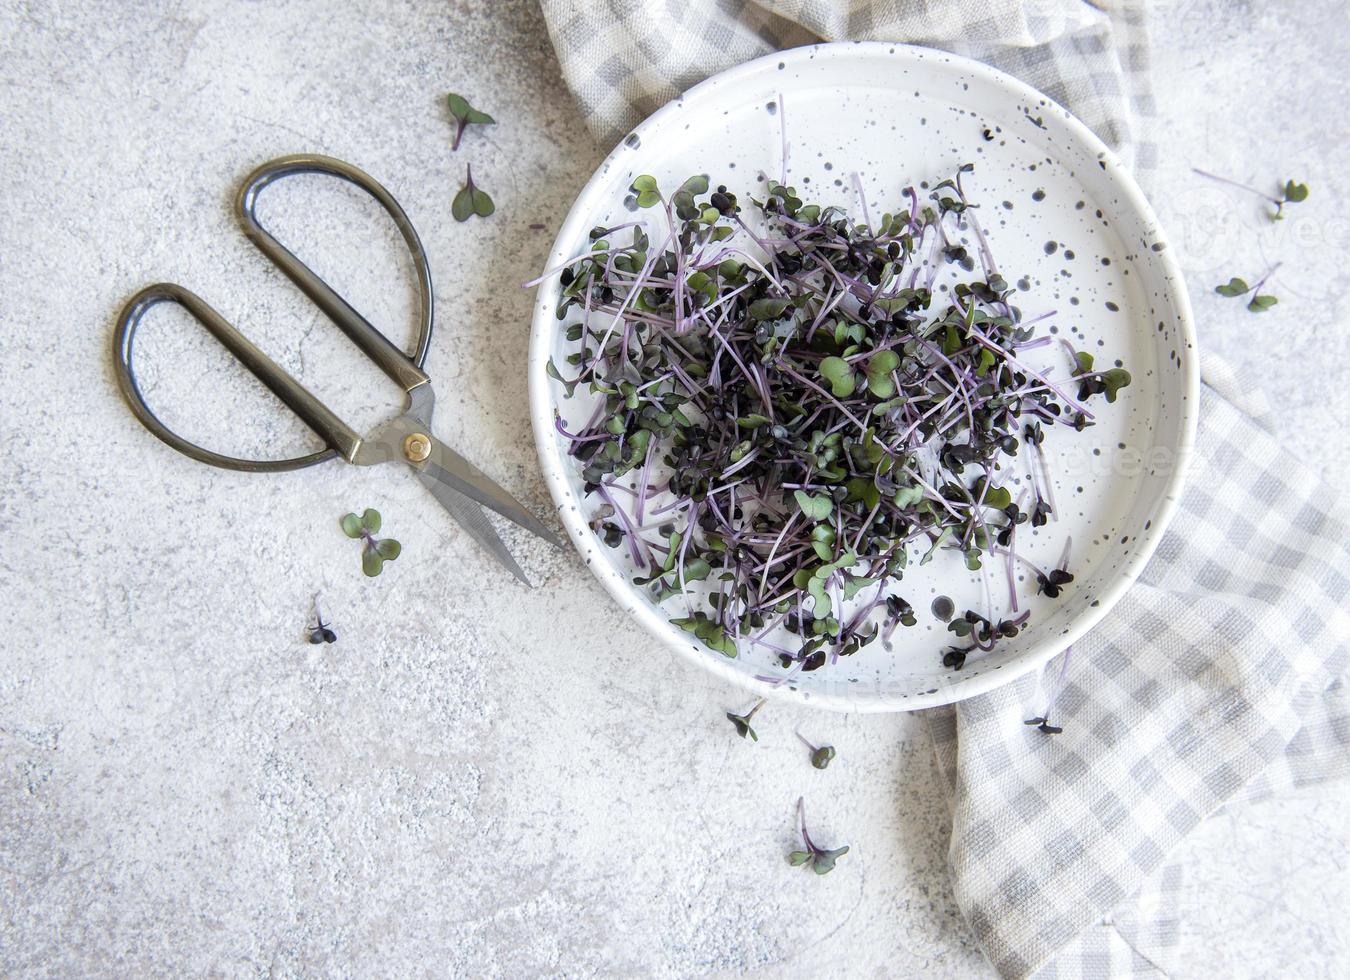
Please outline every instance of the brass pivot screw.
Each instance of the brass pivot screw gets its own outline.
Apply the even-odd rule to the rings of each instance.
[[[414,433],[407,436],[403,443],[403,450],[406,458],[411,462],[418,463],[426,460],[431,454],[432,444],[429,436],[422,433]]]

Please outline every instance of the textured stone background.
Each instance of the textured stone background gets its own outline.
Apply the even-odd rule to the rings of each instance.
[[[735,740],[721,713],[745,702],[645,640],[572,558],[511,538],[539,587],[525,592],[456,535],[421,489],[401,474],[331,465],[296,474],[252,477],[193,465],[146,435],[117,398],[106,351],[116,309],[140,283],[172,278],[199,292],[358,425],[374,423],[398,403],[394,392],[241,236],[230,214],[230,190],[251,166],[276,154],[310,149],[356,161],[388,185],[411,214],[431,255],[441,314],[428,366],[440,393],[439,429],[542,513],[548,510],[529,435],[522,374],[531,299],[515,285],[539,266],[556,223],[604,150],[587,138],[563,89],[540,18],[530,1],[0,2],[0,563],[0,973],[7,975],[731,974],[985,976],[952,903],[944,875],[944,801],[917,718],[821,715],[785,704],[764,711],[758,746]],[[1350,475],[1349,304],[1339,282],[1350,235],[1343,212],[1347,38],[1340,0],[1171,1],[1156,10],[1165,176],[1153,193],[1192,279],[1203,345],[1235,359],[1277,404],[1290,445],[1326,462],[1334,486]],[[1217,816],[1188,843],[1186,975],[1326,975],[1350,957],[1347,788],[1335,786]],[[167,419],[214,446],[262,452],[311,440],[184,317],[162,311],[145,327],[143,382]],[[313,181],[277,189],[265,216],[376,323],[406,334],[411,304],[391,231],[353,194]],[[1190,176],[1191,164],[1267,184],[1288,174],[1308,179],[1314,195],[1278,227],[1262,222],[1256,202]],[[376,505],[406,552],[379,580],[365,580],[336,516]],[[805,791],[819,837],[854,850],[823,880],[786,867],[795,797]],[[1282,257],[1279,308],[1259,318],[1209,294],[1214,283]],[[443,93],[467,93],[502,122],[451,153]],[[498,201],[494,219],[457,226],[448,209],[467,160]],[[316,591],[342,638],[335,647],[309,647],[301,636]],[[808,768],[795,729],[838,745],[841,758],[824,774]]]

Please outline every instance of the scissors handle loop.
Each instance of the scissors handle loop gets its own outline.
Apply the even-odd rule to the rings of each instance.
[[[422,370],[433,329],[432,285],[427,257],[414,227],[401,206],[384,187],[359,168],[335,158],[314,154],[284,156],[259,166],[245,179],[236,198],[236,212],[247,237],[347,334],[391,379],[408,391],[430,380]],[[371,195],[393,219],[408,248],[414,264],[419,294],[419,332],[417,345],[411,358],[397,347],[259,223],[255,211],[258,195],[270,184],[287,176],[305,173],[327,174],[346,180]]]
[[[274,472],[304,468],[342,455],[350,458],[360,444],[360,436],[303,386],[263,353],[199,296],[176,283],[160,283],[143,288],[125,305],[114,331],[114,369],[121,392],[139,421],[162,441],[188,457],[218,467],[251,472]],[[252,460],[227,456],[199,446],[172,431],[152,411],[139,388],[132,365],[136,331],[145,312],[161,302],[173,302],[183,307],[196,319],[252,373],[327,442],[329,448],[304,456],[277,460]]]
[[[298,469],[339,457],[352,461],[361,443],[360,436],[196,294],[174,283],[157,283],[141,290],[128,301],[119,315],[113,338],[114,370],[122,394],[141,423],[169,446],[193,459],[219,467],[250,472],[274,472]],[[258,167],[244,182],[235,200],[238,217],[249,239],[334,321],[388,376],[408,392],[430,381],[422,370],[433,330],[432,286],[426,253],[406,213],[387,190],[362,170],[332,157],[309,154],[282,157]],[[182,306],[328,444],[328,448],[311,454],[278,460],[251,460],[229,456],[206,449],[176,434],[154,414],[141,392],[133,367],[134,340],[141,320],[148,310],[164,301]],[[419,332],[412,355],[398,348],[260,224],[254,211],[259,193],[273,181],[298,173],[326,174],[344,179],[370,194],[393,219],[409,250],[414,265],[419,294]]]

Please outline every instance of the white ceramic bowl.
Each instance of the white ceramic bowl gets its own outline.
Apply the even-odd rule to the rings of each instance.
[[[953,638],[929,608],[939,593],[980,610],[983,585],[955,554],[909,570],[894,590],[913,603],[920,625],[897,630],[891,650],[876,641],[852,656],[779,684],[761,678],[782,675],[769,652],[749,650],[732,660],[706,648],[667,620],[682,613],[676,599],[664,610],[631,581],[634,572],[624,549],[607,548],[587,525],[599,502],[583,495],[580,471],[554,427],[555,408],[573,422],[585,409],[585,395],[569,401],[544,369],[551,355],[561,365],[570,349],[555,313],[560,291],[556,274],[539,286],[529,359],[531,410],[541,464],[560,517],[586,563],[614,598],[661,642],[727,679],[764,695],[789,697],[836,710],[885,711],[928,707],[979,694],[1044,664],[1103,618],[1143,568],[1173,514],[1194,437],[1198,399],[1197,353],[1185,285],[1142,192],[1106,147],[1069,113],[1032,88],[980,63],[929,49],[873,42],[817,45],[766,56],[716,75],[652,115],[614,149],[583,190],[558,234],[549,265],[557,265],[585,250],[591,227],[635,219],[622,203],[635,176],[649,172],[666,188],[701,172],[746,198],[763,196],[762,173],[780,179],[787,145],[787,180],[804,200],[844,206],[861,219],[852,173],[856,172],[872,214],[899,209],[902,187],[949,176],[965,161],[977,164],[965,182],[1002,274],[1011,282],[1027,277],[1019,302],[1027,318],[1056,309],[1047,323],[1106,366],[1120,358],[1134,379],[1113,406],[1094,398],[1098,424],[1079,434],[1058,426],[1045,439],[1059,519],[1018,544],[1040,567],[1054,566],[1070,537],[1073,583],[1055,600],[1035,595],[1035,581],[1019,583],[1023,607],[1033,611],[1023,632],[954,671],[941,666],[941,651]],[[1067,357],[1058,344],[1025,354],[1027,361],[1067,377]],[[1002,568],[993,568],[993,593],[1007,610]]]

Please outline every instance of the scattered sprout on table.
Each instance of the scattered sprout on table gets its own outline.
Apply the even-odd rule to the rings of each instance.
[[[1306,184],[1290,179],[1285,181],[1280,190],[1279,197],[1246,184],[1193,167],[1193,172],[1200,176],[1238,188],[1260,197],[1274,206],[1274,212],[1267,212],[1272,220],[1282,220],[1284,216],[1284,208],[1285,204],[1300,203],[1308,198],[1309,190]]]
[[[1222,296],[1233,298],[1250,294],[1251,298],[1247,304],[1247,309],[1252,312],[1264,312],[1278,302],[1277,296],[1262,293],[1261,289],[1274,274],[1281,264],[1276,262],[1254,286],[1249,286],[1245,280],[1239,277],[1231,277],[1228,283],[1217,286],[1214,291]]]
[[[816,746],[798,732],[797,736],[811,753],[811,763],[814,768],[821,770],[826,769],[837,754],[835,748],[829,745]]]
[[[452,215],[456,221],[464,222],[474,215],[488,217],[495,211],[495,204],[487,193],[475,185],[470,165],[466,170],[466,182],[452,201]],[[447,96],[448,110],[457,123],[452,149],[457,151],[467,126],[476,124],[485,125],[496,123],[493,117],[475,108],[462,96],[452,93]]]
[[[744,715],[738,715],[727,711],[726,716],[732,723],[738,735],[743,738],[748,738],[755,742],[759,739],[751,724],[753,717],[766,703],[767,699],[762,698]]]
[[[365,574],[372,577],[379,575],[385,562],[397,559],[401,552],[401,544],[396,540],[391,538],[379,539],[373,536],[381,529],[381,515],[375,509],[366,509],[360,517],[353,513],[345,514],[340,523],[345,534],[350,538],[363,540],[362,567]]]
[[[849,849],[848,845],[832,849],[821,848],[814,843],[809,834],[806,823],[803,798],[798,797],[797,808],[800,831],[805,849],[790,852],[787,859],[792,866],[809,865],[817,875],[825,875],[834,869],[837,859],[848,853]]]
[[[474,124],[489,125],[496,122],[493,117],[472,107],[468,101],[460,95],[452,93],[447,96],[447,103],[450,114],[456,120],[456,129],[451,151],[457,150],[467,127]]]
[[[495,206],[490,196],[475,185],[472,177],[471,166],[466,168],[466,183],[456,195],[452,203],[452,215],[456,221],[464,222],[474,215],[487,217],[494,213]]]
[[[308,635],[309,643],[313,644],[334,643],[337,639],[336,633],[323,618],[317,597],[314,602],[315,625],[308,627]]]

